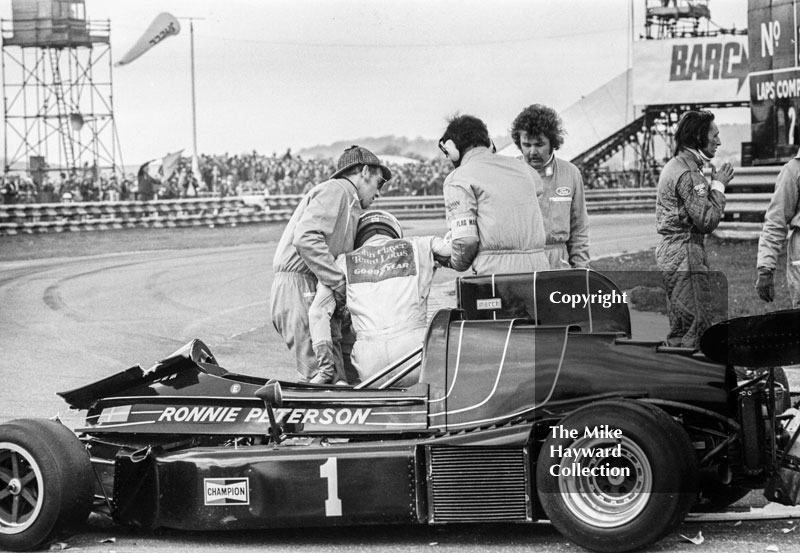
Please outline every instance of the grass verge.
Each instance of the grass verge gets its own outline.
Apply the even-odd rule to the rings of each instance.
[[[757,296],[754,286],[756,278],[757,240],[741,240],[719,239],[712,236],[706,240],[709,269],[725,280],[719,287],[711,287],[717,292],[713,302],[727,303],[727,314],[723,313],[724,305],[716,310],[715,319],[759,314],[791,307],[785,272],[785,250],[779,257],[775,280],[776,301],[772,303],[765,303]],[[642,284],[641,275],[645,273],[655,276],[659,274],[655,259],[654,249],[607,258],[592,262],[592,268],[600,272],[630,273],[634,282],[620,282],[620,288],[634,290],[638,285],[647,290],[653,286],[652,282]],[[642,289],[637,291],[643,296],[640,303],[635,306],[640,310],[664,312],[664,302],[658,300],[655,293],[648,294]],[[723,294],[727,296],[727,302],[723,298]],[[633,295],[634,304],[637,298]]]

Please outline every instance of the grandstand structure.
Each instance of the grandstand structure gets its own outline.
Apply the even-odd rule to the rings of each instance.
[[[86,17],[84,0],[12,0],[12,19],[0,21],[2,32],[2,71],[4,104],[5,172],[27,170],[38,188],[47,172],[81,176],[87,172],[111,171],[115,174],[121,173],[122,157],[114,119],[110,35],[110,21],[90,21]]]
[[[655,186],[660,170],[671,154],[675,125],[686,110],[743,107],[749,106],[749,89],[745,83],[748,71],[747,43],[746,30],[718,28],[713,22],[708,0],[645,0],[645,29],[639,40],[633,43],[633,66],[561,113],[570,138],[559,152],[579,167],[587,179],[596,174],[602,165],[623,150],[632,152],[634,170],[628,172],[628,181],[640,187]]]

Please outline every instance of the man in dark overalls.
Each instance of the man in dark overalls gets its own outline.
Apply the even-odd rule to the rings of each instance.
[[[712,159],[721,143],[718,128],[714,121],[714,115],[708,111],[688,111],[681,118],[676,129],[674,157],[664,166],[658,182],[656,211],[657,231],[663,236],[656,250],[656,258],[668,295],[670,330],[666,341],[671,346],[698,348],[701,335],[711,324],[711,299],[706,252],[704,246],[705,237],[717,227],[722,217],[726,202],[724,191],[734,174],[732,166],[726,162],[718,170],[711,164],[712,178],[710,184],[703,174],[703,166]]]

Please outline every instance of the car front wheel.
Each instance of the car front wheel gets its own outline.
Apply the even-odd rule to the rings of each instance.
[[[88,453],[72,431],[56,421],[28,419],[19,419],[0,425],[0,549],[19,551],[41,547],[62,533],[76,528],[86,521],[91,509],[93,497],[93,473]]]

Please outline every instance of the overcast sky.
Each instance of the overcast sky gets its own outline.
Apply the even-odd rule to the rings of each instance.
[[[115,61],[121,58],[162,10],[179,17],[202,18],[194,23],[198,148],[201,153],[276,152],[368,136],[440,137],[447,116],[456,111],[477,115],[486,121],[493,135],[506,133],[514,116],[525,106],[539,101],[561,110],[628,68],[629,38],[643,33],[644,0],[633,0],[633,32],[630,23],[631,1],[627,0],[93,0],[85,0],[88,19],[110,19],[112,56]],[[166,39],[136,61],[113,70],[115,116],[125,165],[135,164],[183,148],[191,152],[190,44],[189,23],[183,20],[181,34]],[[746,0],[711,0],[713,22],[723,26],[746,27]],[[11,0],[0,0],[0,18],[11,19]]]

